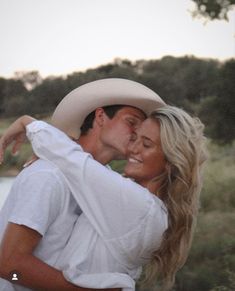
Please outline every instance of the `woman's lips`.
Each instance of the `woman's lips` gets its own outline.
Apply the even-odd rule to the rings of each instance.
[[[133,163],[141,163],[141,161],[135,158],[131,157],[129,159],[128,157],[128,162]]]

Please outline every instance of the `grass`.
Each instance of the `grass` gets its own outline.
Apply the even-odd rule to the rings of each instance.
[[[204,186],[201,195],[201,203],[202,211],[208,211],[219,210],[224,212],[226,211],[230,211],[235,208],[235,143],[229,146],[220,147],[211,143],[209,146],[210,158],[207,165],[205,169],[204,180]]]

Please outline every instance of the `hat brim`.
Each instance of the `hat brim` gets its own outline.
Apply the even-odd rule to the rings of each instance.
[[[86,116],[97,108],[112,105],[124,105],[136,107],[141,110],[147,115],[148,115],[156,108],[165,104],[165,102],[153,91],[147,87],[137,82],[118,78],[112,78],[108,79],[104,79],[91,82],[76,88],[63,98],[56,108],[52,118],[52,124],[63,131],[70,136],[76,138],[80,137],[80,128]]]

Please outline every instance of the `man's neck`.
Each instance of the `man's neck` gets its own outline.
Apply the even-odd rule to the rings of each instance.
[[[109,163],[113,158],[112,153],[110,153],[110,150],[105,150],[99,139],[95,134],[88,134],[86,135],[80,136],[78,140],[79,143],[82,147],[84,151],[90,153],[93,157],[96,160],[104,165]]]

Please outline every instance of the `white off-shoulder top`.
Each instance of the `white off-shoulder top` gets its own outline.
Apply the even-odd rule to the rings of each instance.
[[[67,280],[81,287],[94,288],[121,288],[125,291],[135,290],[135,281],[139,278],[143,265],[149,262],[152,252],[160,246],[164,232],[168,226],[168,215],[164,203],[157,197],[130,179],[126,178],[97,162],[76,143],[72,141],[61,131],[42,121],[35,121],[27,126],[27,135],[32,144],[33,150],[40,158],[51,161],[61,170],[76,201],[79,205],[83,212],[79,217],[66,247],[60,256],[55,267],[61,270]]]

